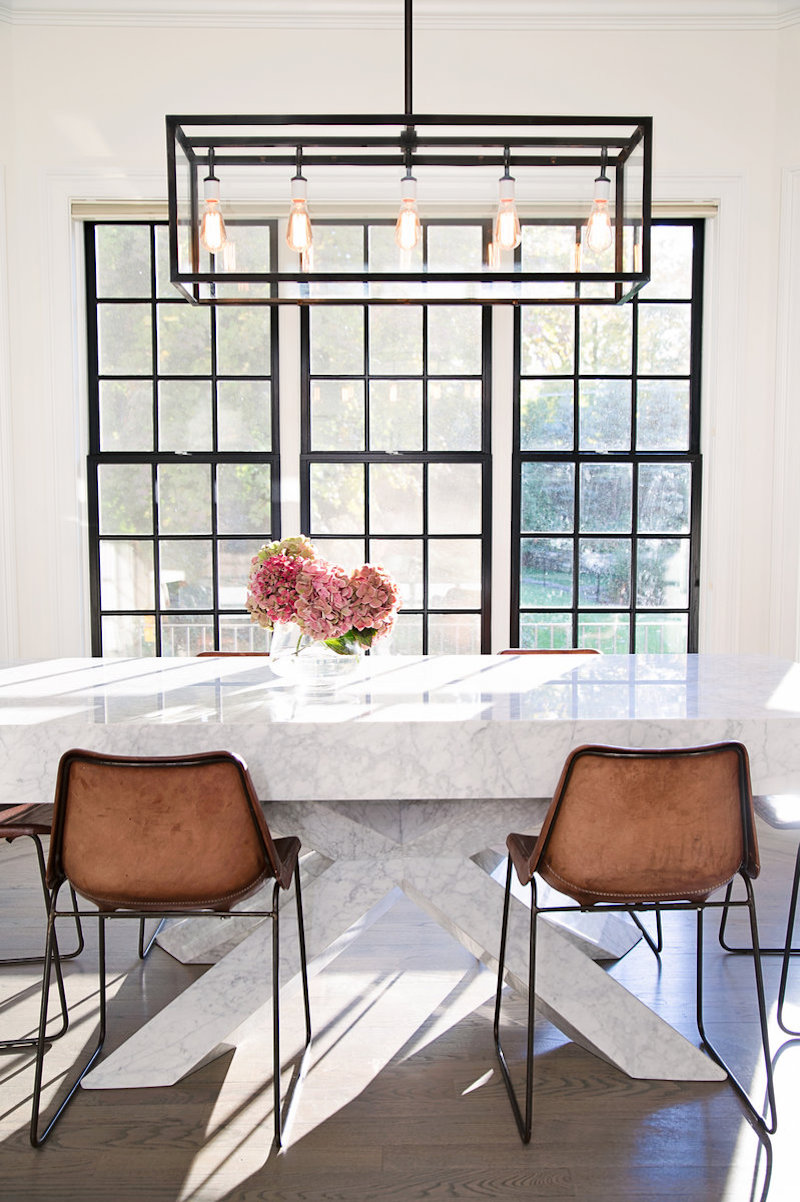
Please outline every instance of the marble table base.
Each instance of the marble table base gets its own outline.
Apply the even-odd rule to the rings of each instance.
[[[401,890],[489,967],[496,967],[502,906],[503,843],[510,830],[535,831],[548,803],[523,799],[502,801],[281,802],[266,805],[267,819],[274,835],[298,834],[303,842],[303,894],[310,972],[318,971],[387,909]],[[83,1079],[86,1089],[170,1085],[235,1043],[235,1030],[270,998],[270,922],[241,919],[193,919],[172,924],[158,937],[161,947],[185,962],[213,964],[207,972]],[[618,915],[581,915],[567,922],[541,921],[537,981],[537,1006],[565,1035],[634,1078],[721,1081],[725,1072],[607,974],[595,960],[616,958],[626,953],[641,937],[631,922]],[[301,1004],[294,901],[285,895],[281,915],[281,1005]],[[522,895],[513,896],[507,955],[507,981],[524,993],[527,980],[529,913]],[[264,896],[250,899],[249,908],[265,908]]]

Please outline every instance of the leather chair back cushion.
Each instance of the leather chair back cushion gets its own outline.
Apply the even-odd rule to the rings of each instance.
[[[555,799],[551,836],[544,855],[539,858],[538,872],[551,886],[582,903],[645,900],[698,900],[732,878],[747,859],[739,773],[741,760],[732,746],[697,755],[669,755],[641,758],[587,753],[576,758],[561,797]],[[754,830],[752,840],[756,875],[758,870]],[[752,828],[752,801],[747,794]]]
[[[230,904],[253,891],[259,882],[272,875],[255,818],[236,764],[228,761],[186,765],[112,765],[77,760],[69,765],[69,780],[61,798],[64,808],[60,864],[78,892],[104,909],[132,907],[157,909],[183,905]]]

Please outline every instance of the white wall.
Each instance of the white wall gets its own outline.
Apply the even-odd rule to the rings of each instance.
[[[779,229],[778,306],[776,358],[774,494],[774,525],[772,551],[772,633],[774,646],[800,646],[800,615],[797,584],[800,571],[800,546],[797,529],[800,506],[800,476],[797,459],[800,442],[800,80],[796,69],[800,54],[800,27],[793,27],[780,40],[778,59],[778,95],[776,132],[780,149],[775,168],[775,186],[781,190],[781,212]]]
[[[653,114],[656,201],[720,201],[719,217],[711,223],[706,328],[703,446],[706,470],[701,649],[797,653],[798,476],[790,467],[800,432],[790,401],[797,397],[800,369],[777,305],[798,304],[797,283],[785,265],[786,241],[797,255],[780,209],[795,201],[800,162],[800,87],[795,76],[800,30],[533,31],[424,28],[415,34],[414,108],[418,111]],[[87,653],[83,479],[85,384],[69,203],[72,198],[115,196],[165,197],[163,115],[168,112],[402,111],[402,33],[400,29],[214,29],[0,25],[0,82],[14,101],[13,145],[4,151],[9,234],[11,436],[15,502],[12,520],[16,572],[6,576],[6,614],[19,613],[6,637],[6,653],[33,656]],[[4,43],[11,46],[12,71],[1,71]],[[776,526],[773,513],[795,498]]]
[[[7,115],[0,123],[0,655],[15,644],[17,633],[16,612],[14,502],[13,459],[11,413],[11,385],[8,306],[7,231],[7,185],[11,152],[11,139],[13,123],[11,73],[11,32],[9,27],[0,25],[0,111]]]

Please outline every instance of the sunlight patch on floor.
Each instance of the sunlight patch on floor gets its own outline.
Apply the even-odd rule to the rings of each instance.
[[[313,1038],[303,1082],[295,1090],[290,1119],[284,1134],[285,1152],[357,1098],[393,1060],[409,1060],[493,996],[496,978],[438,925],[399,892],[393,906],[348,942],[335,960],[326,955],[323,969],[311,962],[310,975]],[[178,1202],[214,1202],[258,1171],[267,1161],[272,1132],[272,1069],[270,1008],[264,1006],[248,1023],[226,1069],[208,1124],[203,1147],[196,1154]],[[295,979],[281,994],[282,1092],[284,1098],[304,1041],[300,984]],[[244,1107],[241,1102],[241,1080],[253,1081],[253,1089]],[[231,1152],[231,1124],[243,1133]],[[408,937],[399,941],[395,929],[400,922],[409,931]]]

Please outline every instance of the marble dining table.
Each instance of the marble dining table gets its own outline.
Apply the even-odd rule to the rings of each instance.
[[[133,755],[169,755],[227,748],[245,758],[274,834],[299,834],[303,844],[304,899],[309,955],[320,963],[336,954],[352,932],[381,913],[399,889],[432,915],[486,965],[497,965],[504,838],[510,830],[537,831],[568,751],[586,742],[639,747],[682,747],[733,739],[747,746],[756,792],[795,791],[800,777],[800,663],[756,655],[585,655],[528,656],[370,656],[328,695],[310,695],[272,671],[268,657],[65,659],[0,662],[0,803],[50,800],[61,753],[71,747]],[[624,916],[591,916],[541,924],[537,1005],[565,1034],[635,1078],[720,1080],[723,1071],[608,974],[600,963],[628,953],[640,935]],[[259,1005],[253,979],[262,974],[270,923],[209,918],[173,923],[158,937],[162,948],[181,960],[213,966],[85,1078],[87,1088],[172,1084],[218,1051]],[[508,982],[525,988],[528,928],[521,894],[507,952]],[[289,929],[282,940],[281,981],[292,988],[299,970]]]

